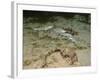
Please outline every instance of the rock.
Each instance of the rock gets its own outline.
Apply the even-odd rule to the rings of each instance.
[[[31,64],[33,62],[30,60],[25,60],[24,63],[25,66],[27,66]]]
[[[64,49],[62,54],[63,56],[63,57],[67,59],[67,62],[69,60],[70,61],[70,65],[72,65],[76,62],[78,62],[78,58],[76,52],[75,53],[76,49],[74,48],[68,48]]]
[[[54,53],[49,56],[48,55],[47,62],[48,67],[51,67],[49,68],[54,67],[52,68],[57,67],[68,67],[69,66],[69,62],[68,64],[65,59],[64,59],[60,53],[61,52],[54,52]]]

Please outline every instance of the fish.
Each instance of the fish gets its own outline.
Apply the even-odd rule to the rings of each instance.
[[[46,31],[51,29],[52,27],[53,29],[53,26],[49,26],[47,27],[43,27],[37,28],[33,28],[34,31]]]
[[[35,28],[34,27],[33,31],[39,31],[37,32],[42,31],[46,32],[44,33],[47,34],[47,36],[51,37],[51,38],[64,39],[69,40],[74,43],[76,43],[77,42],[73,35],[71,33],[67,33],[66,30],[65,30],[62,28],[51,26],[45,26],[47,27]]]

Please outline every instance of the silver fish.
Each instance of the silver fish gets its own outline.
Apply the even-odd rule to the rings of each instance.
[[[35,31],[44,31],[48,32],[44,34],[48,34],[46,35],[52,38],[63,39],[69,40],[74,43],[76,43],[76,41],[73,35],[69,33],[67,33],[64,29],[52,26],[46,26],[48,27],[36,28],[32,29]]]

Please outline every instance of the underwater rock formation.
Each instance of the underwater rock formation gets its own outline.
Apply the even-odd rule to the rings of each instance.
[[[56,67],[58,66],[61,65],[61,62],[63,62],[62,66],[70,66],[70,65],[76,65],[77,66],[77,65],[80,65],[79,61],[78,61],[78,56],[77,56],[77,53],[75,51],[76,51],[75,48],[65,48],[64,50],[63,49],[55,49],[55,50],[52,50],[50,52],[49,51],[47,55],[45,55],[44,63],[43,65],[42,68],[44,68],[44,67],[51,67],[51,64],[53,68],[54,66]],[[60,57],[58,58],[58,57]],[[56,56],[57,56],[57,57]],[[53,63],[54,63],[54,64]],[[52,64],[53,64],[53,65]]]

